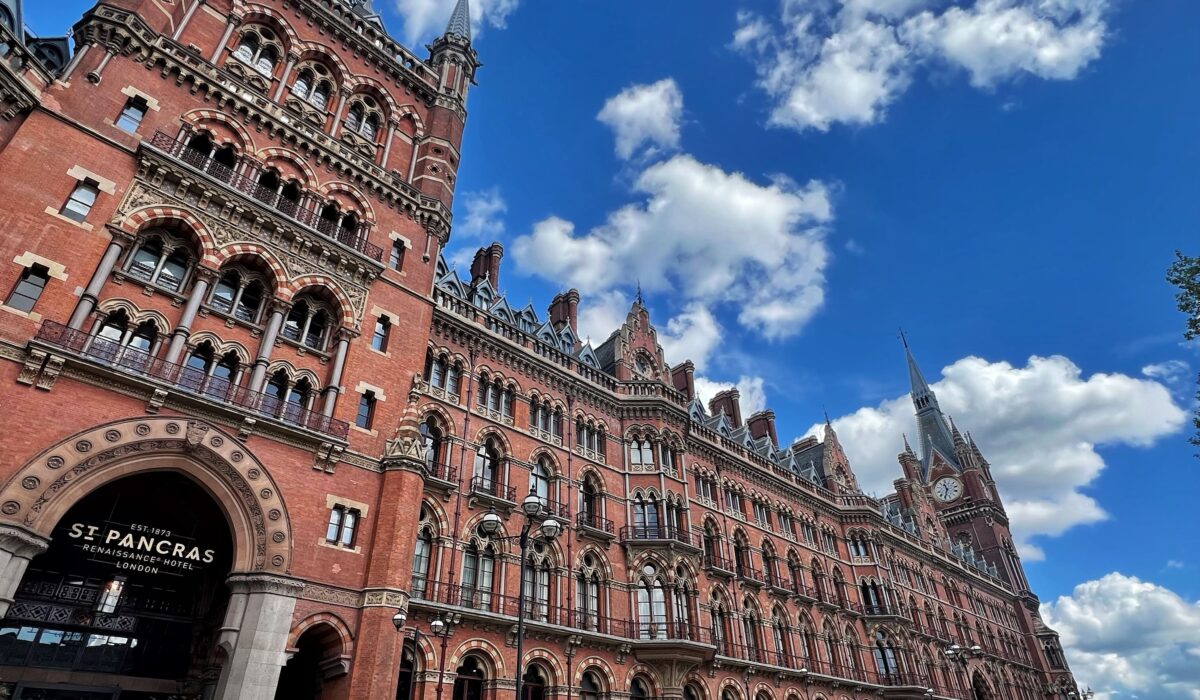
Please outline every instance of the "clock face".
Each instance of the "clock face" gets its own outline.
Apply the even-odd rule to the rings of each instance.
[[[957,479],[950,477],[944,477],[936,482],[933,489],[935,498],[943,502],[950,502],[955,500],[962,495],[962,485]]]

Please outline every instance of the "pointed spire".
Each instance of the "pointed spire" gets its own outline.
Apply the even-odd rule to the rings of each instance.
[[[644,306],[644,299],[640,282],[638,279],[636,289],[636,295],[635,300],[638,305]]]
[[[906,433],[902,433],[904,445],[904,452],[909,455],[915,457],[915,454],[910,445]]]
[[[953,442],[956,448],[966,446],[965,440],[958,429],[952,417],[948,417],[950,425]]]
[[[456,36],[464,38],[468,43],[472,40],[471,31],[471,24],[469,4],[469,0],[457,0],[456,4],[450,18],[445,34],[449,36]]]
[[[911,397],[918,412],[931,408],[938,408],[936,398],[924,377],[907,343],[906,337],[902,332],[901,337],[903,342],[910,376],[911,392]]]

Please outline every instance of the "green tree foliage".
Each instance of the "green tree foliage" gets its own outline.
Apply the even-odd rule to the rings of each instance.
[[[1169,269],[1167,275],[1167,280],[1179,289],[1176,297],[1178,309],[1187,316],[1184,337],[1188,340],[1200,339],[1200,257],[1191,257],[1183,255],[1180,251],[1176,251],[1176,259]],[[1200,409],[1192,419],[1198,433],[1191,438],[1192,444],[1200,446]],[[1200,401],[1200,391],[1196,397]]]

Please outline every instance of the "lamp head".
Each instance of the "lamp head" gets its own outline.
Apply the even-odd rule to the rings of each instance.
[[[970,647],[970,651],[972,655],[978,656],[982,654],[982,647],[978,645],[974,645]]]
[[[480,522],[479,527],[483,534],[489,537],[497,536],[501,531],[503,526],[503,522],[499,515],[496,513],[494,508],[490,508],[488,512],[483,517]]]
[[[445,630],[446,624],[441,618],[436,618],[429,623],[431,633],[436,636],[440,636]]]
[[[532,518],[538,515],[542,509],[542,502],[532,486],[529,493],[522,502],[522,509],[528,518]]]
[[[552,541],[561,533],[562,525],[557,519],[550,517],[541,524],[540,528],[542,536],[548,541]]]
[[[402,610],[399,610],[393,615],[392,620],[393,624],[397,631],[401,630],[405,625],[407,618],[406,612]]]

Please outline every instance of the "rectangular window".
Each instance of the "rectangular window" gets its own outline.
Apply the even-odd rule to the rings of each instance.
[[[39,264],[34,264],[24,269],[17,283],[11,292],[6,303],[8,307],[29,313],[33,309],[44,289],[48,280],[49,274],[48,268]]]
[[[327,528],[326,541],[331,544],[353,549],[355,545],[357,524],[360,512],[356,509],[347,508],[341,505],[336,505],[331,510]]]
[[[78,222],[83,222],[91,211],[100,190],[97,182],[88,179],[78,182],[68,199],[60,211],[61,215]]]
[[[356,425],[363,429],[371,429],[373,422],[376,400],[375,395],[373,391],[367,391],[361,396],[356,417]]]
[[[395,240],[392,244],[389,259],[389,266],[393,269],[398,271],[402,270],[405,254],[405,245],[403,241]]]
[[[142,96],[136,96],[130,98],[126,103],[116,123],[118,127],[131,133],[135,133],[139,127],[147,112],[148,108],[147,101]]]
[[[380,316],[377,320],[372,338],[372,348],[380,352],[386,352],[390,335],[391,324],[390,319],[386,316]]]

